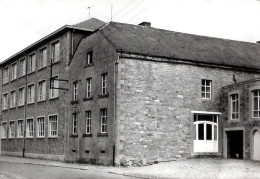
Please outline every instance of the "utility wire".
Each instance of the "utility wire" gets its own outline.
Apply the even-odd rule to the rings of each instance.
[[[132,3],[134,2],[134,0],[130,0],[130,2],[120,10],[113,16],[112,15],[112,19],[113,19],[125,9]]]
[[[142,13],[147,9],[147,7],[145,8],[138,13],[138,14],[131,18],[127,21],[125,22],[128,23],[129,22],[136,17]]]

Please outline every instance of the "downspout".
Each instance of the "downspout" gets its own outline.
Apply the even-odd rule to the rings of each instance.
[[[113,148],[113,165],[114,167],[116,163],[115,162],[116,155],[118,155],[118,153],[116,151],[116,147],[117,147],[119,146],[115,144],[118,142],[116,142],[118,137],[117,134],[117,114],[116,116],[117,109],[116,111],[117,102],[116,104],[117,98],[117,91],[116,87],[117,88],[118,72],[118,67],[119,55],[117,54],[118,56],[114,66],[114,126],[113,137],[114,141]]]
[[[23,149],[23,157],[25,157],[25,150],[26,146],[24,145],[26,145],[25,141],[26,131],[26,120],[27,114],[26,116],[27,108],[27,85],[28,81],[27,66],[28,66],[27,63],[27,59],[28,59],[26,55],[25,62],[25,80],[26,78],[25,83],[25,88],[24,103],[24,121],[23,128],[24,132],[23,137],[23,144],[24,142]]]

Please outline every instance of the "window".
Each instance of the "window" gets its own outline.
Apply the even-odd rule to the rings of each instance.
[[[93,59],[92,61],[93,57],[92,59],[93,55],[93,52],[91,51],[92,52],[88,52],[87,55],[87,60],[86,58],[87,62],[86,60],[87,63],[85,64],[89,65],[93,63]]]
[[[73,134],[77,134],[78,130],[77,132],[77,113],[73,113],[72,115],[73,119],[72,118],[73,122]]]
[[[53,63],[59,62],[60,61],[59,57],[60,59],[60,44],[58,40],[57,42],[56,42],[51,45],[52,50],[51,61]]]
[[[47,66],[47,48],[44,48],[40,50],[39,66],[39,69],[43,68]]]
[[[35,71],[35,66],[36,58],[35,54],[31,54],[30,56],[29,54],[28,65],[28,73],[31,73]]]
[[[107,74],[103,74],[101,75],[102,81],[102,95],[108,94],[107,93]]]
[[[1,133],[2,137],[3,138],[7,138],[7,123],[5,122],[6,123],[2,123],[2,135]]]
[[[49,137],[57,137],[58,135],[58,119],[57,115],[51,115],[53,116],[49,116]]]
[[[27,60],[23,59],[21,60],[20,61],[20,77],[24,76],[26,73],[26,61]]]
[[[59,81],[54,79],[58,79],[58,76],[57,76],[52,78],[55,80],[51,80],[51,86],[52,88],[50,90],[50,98],[54,98],[58,97],[58,89],[52,89],[54,88],[58,88],[59,86]]]
[[[211,80],[202,80],[201,93],[202,99],[211,99]]]
[[[254,90],[253,93],[253,117],[258,118],[260,117],[260,103],[259,105],[260,101],[260,90]]]
[[[9,69],[7,66],[5,69],[4,67],[3,74],[3,84],[8,83],[9,79]]]
[[[234,120],[239,119],[239,97],[238,99],[239,95],[237,94],[232,94],[231,96],[230,94],[231,106],[231,119]]]
[[[36,130],[37,132],[37,137],[44,137],[45,135],[45,128],[44,117],[38,117],[37,120]]]
[[[10,108],[14,108],[16,105],[16,91],[12,91],[11,93],[11,97]]]
[[[17,64],[15,63],[11,65],[11,80],[15,80],[17,77]]]
[[[17,137],[23,137],[24,129],[23,120],[18,120],[17,129]]]
[[[88,78],[87,80],[86,78],[86,98],[90,98],[92,94],[91,93],[92,78]]]
[[[107,133],[107,109],[101,109],[101,133]]]
[[[19,102],[18,100],[19,106],[20,106],[24,105],[25,101],[25,91],[24,87],[23,87],[19,89]]]
[[[3,110],[9,109],[8,108],[8,93],[4,93],[6,94],[3,94],[3,102],[2,100],[3,104],[2,103],[3,107],[2,105]]]
[[[74,101],[78,100],[78,82],[74,82],[73,85],[73,99]]]
[[[44,79],[42,82],[41,80],[38,84],[38,101],[42,101],[46,100],[46,82]]]
[[[91,111],[87,111],[86,114],[86,134],[91,134]]]
[[[28,86],[28,104],[33,103],[34,103],[35,93],[34,94],[35,90],[34,84],[32,84]]]
[[[15,122],[14,121],[10,121],[9,126],[9,138],[14,138],[15,136]]]
[[[28,120],[27,118],[26,125],[26,137],[33,137],[34,129],[33,122],[33,118],[29,118]]]

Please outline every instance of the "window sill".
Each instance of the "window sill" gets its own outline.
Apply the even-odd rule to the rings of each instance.
[[[78,138],[78,134],[72,134],[71,133],[70,138]]]
[[[52,97],[54,98],[49,98],[49,100],[54,100],[60,98],[58,97]]]
[[[59,58],[58,61],[52,62],[50,63],[53,65],[60,63],[60,58],[61,57],[57,57],[55,58]]]
[[[23,75],[18,77],[18,79],[20,79],[26,76],[25,74]]]
[[[37,136],[36,139],[45,139],[45,136]]]
[[[35,71],[35,70],[31,72],[28,72],[28,75],[30,75],[36,72]]]
[[[6,136],[5,138],[0,138],[3,140],[7,140]]]
[[[27,139],[34,139],[34,137],[24,137]]]
[[[15,107],[10,107],[9,110],[17,108]]]
[[[38,71],[40,71],[47,68],[47,66],[45,66],[43,67],[38,69]]]
[[[23,105],[19,105],[18,108],[24,107],[24,103]]]
[[[98,95],[98,98],[107,98],[109,95],[109,93],[106,94]]]
[[[16,137],[10,137],[7,139],[12,140],[16,139],[14,138]]]
[[[87,64],[84,66],[85,68],[89,67],[94,66],[94,63],[90,63],[92,64]]]
[[[35,103],[33,102],[29,102],[31,103],[27,103],[27,106],[32,105]]]
[[[4,82],[3,85],[9,84],[9,82]]]
[[[79,100],[75,100],[71,101],[72,106],[74,104],[78,104],[79,102]]]
[[[260,121],[260,118],[250,118],[250,121]]]
[[[108,137],[108,133],[99,133],[98,132],[97,137]]]
[[[92,96],[88,98],[84,98],[83,101],[88,101],[93,100],[93,96]]]
[[[17,78],[10,80],[10,84],[11,83],[17,80]]]
[[[206,102],[211,100],[211,98],[207,99],[202,99],[201,98],[202,102]]]
[[[39,103],[46,102],[46,98],[45,100],[37,101],[37,103]]]
[[[15,139],[23,139],[25,137],[22,136],[20,136]]]
[[[48,139],[57,139],[59,137],[57,136],[48,136]]]
[[[229,118],[228,123],[234,123],[232,122],[236,123],[234,122],[240,122],[240,119],[230,119]]]
[[[1,110],[3,111],[7,111],[9,109],[7,108],[5,109]]]
[[[83,135],[83,139],[85,137],[92,137],[92,134],[88,134],[84,133]]]

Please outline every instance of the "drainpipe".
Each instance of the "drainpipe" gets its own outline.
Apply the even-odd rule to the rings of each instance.
[[[118,72],[118,67],[119,55],[117,54],[118,56],[114,66],[114,124],[113,137],[114,141],[113,148],[113,164],[115,167],[115,159],[117,154],[118,156],[118,153],[116,151],[117,148],[115,148],[119,146],[117,144],[116,146],[117,137],[118,139],[117,132],[117,118],[116,111],[117,113],[116,107],[117,103],[116,105],[117,95],[117,91],[116,87],[117,88]]]
[[[23,138],[23,157],[25,157],[25,151],[26,145],[25,141],[26,133],[26,118],[27,114],[26,116],[27,108],[27,89],[28,79],[27,68],[28,64],[27,66],[28,59],[27,61],[28,57],[26,55],[25,62],[25,79],[26,77],[25,84],[25,88],[24,103],[24,122],[23,127],[24,131]]]

